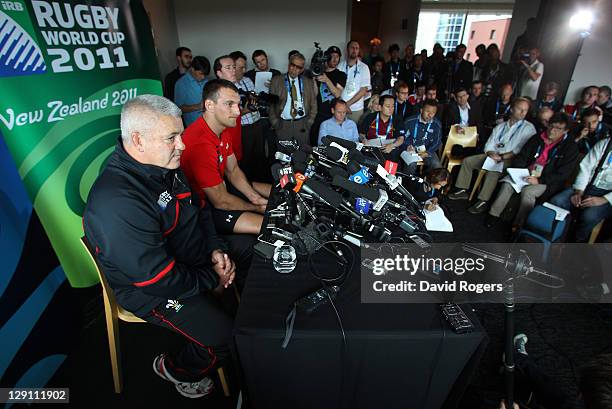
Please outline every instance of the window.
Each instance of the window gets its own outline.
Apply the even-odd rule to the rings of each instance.
[[[496,35],[496,30],[492,29],[494,30],[491,30],[490,35],[490,39],[493,39],[491,40],[495,39]]]
[[[475,34],[475,30],[472,30],[471,32],[470,39],[473,39]]]

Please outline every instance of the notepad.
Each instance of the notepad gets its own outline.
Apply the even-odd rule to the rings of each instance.
[[[487,157],[482,167],[483,170],[501,172],[503,171],[504,162],[503,161],[497,162],[491,158]]]
[[[567,216],[570,212],[567,210],[555,205],[548,202],[543,202],[543,206],[555,211],[556,215],[555,216],[555,220],[559,221],[563,221]]]
[[[453,232],[453,226],[446,216],[443,210],[440,206],[436,206],[436,208],[432,211],[425,210],[426,223],[426,227],[428,231],[432,231]]]
[[[529,170],[525,168],[508,168],[507,171],[509,176],[507,176],[501,180],[511,184],[511,185],[517,193],[521,192],[524,186],[530,184],[523,179],[530,176]]]
[[[255,90],[257,93],[264,92],[269,92],[269,89],[267,85],[266,87],[266,83],[271,80],[272,76],[272,72],[256,72],[255,79]]]

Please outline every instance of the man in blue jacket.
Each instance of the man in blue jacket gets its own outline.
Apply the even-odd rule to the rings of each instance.
[[[410,174],[416,174],[418,164],[421,160],[424,164],[426,173],[432,169],[440,168],[441,164],[436,151],[439,149],[441,143],[442,123],[435,117],[437,112],[437,101],[432,99],[427,99],[423,104],[418,114],[407,119],[404,126],[406,133],[403,149],[407,154],[401,154],[406,163],[406,172]],[[414,153],[418,154],[420,161],[415,161],[409,159]]]

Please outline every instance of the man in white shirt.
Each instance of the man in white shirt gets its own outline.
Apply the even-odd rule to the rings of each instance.
[[[583,159],[580,164],[580,170],[572,187],[563,191],[552,198],[550,203],[569,210],[576,209],[575,215],[576,219],[575,231],[573,237],[576,242],[587,242],[592,230],[598,223],[612,215],[612,148],[609,138],[598,141],[595,145]]]
[[[539,49],[536,47],[532,47],[529,52],[529,61],[520,60],[524,67],[524,70],[521,76],[520,83],[520,96],[531,98],[533,101],[537,99],[538,90],[544,71],[544,64],[538,60],[540,53]]]
[[[364,99],[371,87],[370,78],[370,71],[367,65],[359,60],[359,53],[360,47],[358,41],[352,40],[347,43],[347,55],[346,60],[339,64],[338,69],[347,74],[346,87],[344,87],[341,98],[347,102],[348,108],[347,117],[357,122],[363,113],[364,105]]]
[[[346,118],[347,114],[348,106],[342,99],[337,98],[332,101],[331,110],[333,115],[332,117],[322,122],[319,130],[318,141],[318,145],[321,145],[322,138],[329,135],[355,142],[359,142],[359,135],[356,123],[353,120]]]
[[[491,135],[487,141],[484,148],[485,153],[471,156],[464,159],[455,185],[456,191],[448,195],[450,200],[468,199],[469,195],[468,191],[474,170],[481,169],[486,159],[489,158],[497,164],[503,163],[502,170],[506,169],[514,156],[518,154],[527,141],[536,133],[535,127],[525,119],[530,107],[530,101],[524,98],[518,98],[513,101],[509,120],[498,125],[494,128]],[[502,172],[489,170],[486,174],[476,203],[467,210],[471,213],[477,214],[488,210],[488,203],[493,193]]]

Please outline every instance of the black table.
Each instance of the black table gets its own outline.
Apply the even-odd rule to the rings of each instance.
[[[278,274],[270,262],[255,255],[242,296],[235,324],[235,340],[251,407],[255,409],[286,408],[330,409],[337,408],[432,408],[453,407],[465,388],[484,348],[486,334],[471,311],[466,311],[477,327],[475,332],[456,335],[443,320],[436,304],[360,304],[360,266],[358,260],[335,301],[345,329],[347,342],[344,350],[339,324],[331,305],[324,305],[311,315],[298,314],[291,340],[286,349],[280,348],[285,332],[285,319],[296,299],[321,287],[309,273],[305,258],[298,258],[298,265],[291,274]],[[334,260],[321,252],[317,260],[325,259],[334,270]]]

